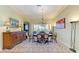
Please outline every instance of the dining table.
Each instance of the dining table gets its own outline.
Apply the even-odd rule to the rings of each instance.
[[[37,43],[38,42],[42,43],[46,43],[49,42],[49,37],[52,37],[53,34],[47,33],[42,31],[42,32],[37,33],[39,34],[35,34],[32,36],[37,37]],[[38,38],[39,35],[41,37]]]

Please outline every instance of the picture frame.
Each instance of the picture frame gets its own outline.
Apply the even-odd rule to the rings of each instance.
[[[56,22],[56,28],[59,29],[64,29],[66,27],[65,22],[65,18],[63,18],[59,20]]]
[[[9,17],[11,26],[9,27],[14,28],[18,28],[19,26],[19,20],[18,20],[14,18],[10,18]]]

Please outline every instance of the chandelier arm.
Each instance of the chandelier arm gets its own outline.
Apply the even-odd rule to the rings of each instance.
[[[45,24],[47,24],[45,22],[44,13],[44,9],[42,5],[35,5],[41,8],[41,18],[42,22],[40,23]]]
[[[42,24],[46,23],[44,21],[44,8],[42,6]]]

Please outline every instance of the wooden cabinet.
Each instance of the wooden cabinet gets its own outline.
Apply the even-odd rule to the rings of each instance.
[[[3,49],[11,49],[12,48],[16,45],[20,43],[25,40],[26,40],[26,33],[24,32],[3,32]]]

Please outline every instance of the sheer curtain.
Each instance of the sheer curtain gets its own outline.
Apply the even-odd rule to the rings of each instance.
[[[38,32],[43,31],[47,32],[50,31],[50,28],[48,27],[52,27],[47,24],[34,24],[33,27],[33,31],[34,31]]]

